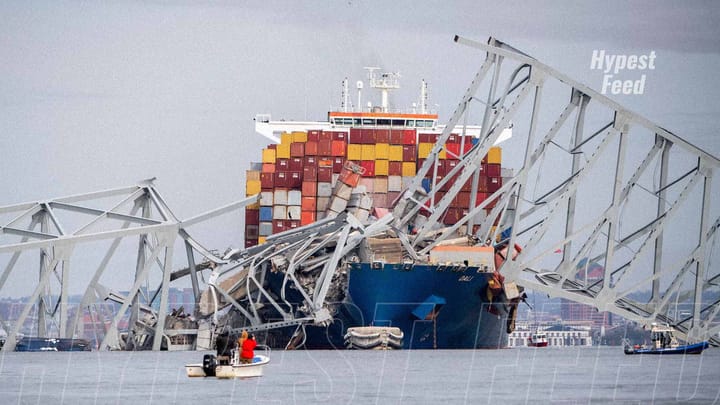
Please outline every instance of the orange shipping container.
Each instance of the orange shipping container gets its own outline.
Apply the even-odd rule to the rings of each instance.
[[[313,213],[316,209],[316,198],[314,197],[302,197],[301,209],[304,211],[313,211]]]
[[[315,211],[302,211],[301,216],[301,225],[307,225],[312,223],[315,222],[316,215]]]
[[[275,164],[273,163],[263,163],[262,170],[263,173],[274,173],[275,171]]]
[[[345,141],[339,140],[334,140],[332,141],[331,150],[331,155],[337,157],[344,157],[346,153],[346,145]]]

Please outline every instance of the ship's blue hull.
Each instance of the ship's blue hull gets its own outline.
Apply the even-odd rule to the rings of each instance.
[[[315,349],[345,348],[344,336],[348,328],[360,326],[398,326],[404,333],[403,348],[408,349],[454,349],[495,348],[507,346],[507,322],[508,306],[504,300],[488,301],[487,284],[493,273],[479,272],[477,267],[393,264],[385,264],[378,267],[368,263],[354,263],[349,266],[347,285],[347,295],[342,303],[336,303],[333,323],[326,327],[306,326],[305,331],[304,347]],[[279,296],[282,286],[282,273],[267,273],[268,288]],[[285,296],[288,301],[299,305],[302,301],[302,296],[286,285]],[[294,328],[287,328],[272,344],[284,347],[289,337],[294,332]]]
[[[492,273],[479,272],[477,267],[388,264],[375,268],[369,263],[356,263],[351,265],[348,289],[351,302],[363,316],[362,323],[366,325],[399,327],[404,333],[404,349],[430,349],[493,348],[506,346],[507,340],[505,309],[503,304],[488,302],[486,288]],[[493,305],[492,311],[487,310]]]

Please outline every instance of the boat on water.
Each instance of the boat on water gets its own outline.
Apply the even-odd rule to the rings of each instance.
[[[656,354],[660,355],[679,354],[700,354],[709,347],[709,343],[706,341],[690,344],[680,345],[674,334],[674,329],[667,325],[658,325],[653,322],[651,330],[651,343],[649,346],[637,344],[632,345],[626,340],[624,346],[624,353],[628,355],[639,354]]]
[[[341,259],[327,294],[333,321],[326,325],[306,325],[299,337],[295,326],[268,331],[266,343],[282,347],[331,348],[375,348],[379,345],[407,349],[457,349],[506,347],[508,334],[514,327],[514,313],[524,294],[514,283],[505,283],[499,269],[505,257],[519,253],[520,247],[509,249],[505,240],[473,240],[473,230],[459,227],[455,238],[432,249],[426,257],[411,255],[398,235],[386,234],[368,238],[357,248]],[[369,73],[371,87],[382,91],[382,104],[350,110],[346,79],[344,83],[342,108],[328,113],[326,121],[272,121],[269,115],[257,115],[256,131],[272,141],[262,152],[262,163],[252,164],[246,175],[246,195],[260,195],[260,203],[245,208],[245,248],[263,245],[274,236],[346,213],[351,214],[364,225],[378,220],[390,212],[431,153],[444,126],[438,124],[438,115],[427,109],[426,83],[421,86],[421,103],[408,110],[392,110],[387,106],[388,90],[398,89],[397,74],[376,72],[372,67]],[[453,227],[467,212],[472,200],[478,205],[500,188],[503,182],[502,155],[500,146],[493,146],[483,160],[475,197],[471,196],[472,182],[467,180],[438,223],[438,228]],[[441,178],[455,168],[462,156],[478,143],[480,126],[458,125],[447,140],[442,151],[435,158],[433,171]],[[307,296],[292,285],[280,269],[288,264],[273,259],[273,271],[265,272],[263,283],[272,296],[281,297],[294,307],[301,308]],[[397,328],[393,338],[386,341],[370,338],[362,332],[363,327]],[[264,305],[256,312],[268,320],[280,318],[271,305]],[[296,278],[310,285],[316,281],[310,278],[313,267],[309,266]],[[511,136],[511,129],[502,129],[501,141]],[[423,178],[423,188],[430,189],[432,178]],[[428,212],[421,212],[416,221],[427,220]],[[240,285],[237,279],[227,279],[228,286]],[[495,205],[489,204],[481,215],[486,215]],[[232,329],[249,325],[228,323]],[[232,299],[243,300],[244,290]],[[362,86],[358,82],[358,106]]]
[[[528,347],[547,347],[548,343],[547,334],[543,331],[538,329],[528,337]]]
[[[233,340],[224,335],[218,337],[217,346],[217,355],[209,354],[204,354],[202,363],[193,363],[185,365],[186,375],[189,377],[214,377],[222,379],[242,378],[259,377],[263,375],[264,367],[270,362],[269,351],[269,347],[265,346],[258,347],[265,350],[265,354],[261,355],[257,354],[253,356],[251,363],[243,363],[240,358],[240,350],[236,348],[231,348]]]
[[[55,352],[62,351],[91,351],[91,344],[88,340],[71,338],[54,338],[32,337],[21,337],[16,344],[15,351],[22,352],[46,352],[51,351]]]

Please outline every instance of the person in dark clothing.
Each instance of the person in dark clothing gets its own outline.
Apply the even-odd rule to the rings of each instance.
[[[254,334],[251,334],[248,339],[245,340],[242,345],[242,350],[240,355],[240,359],[241,363],[246,364],[251,364],[254,356],[254,350],[257,345]]]

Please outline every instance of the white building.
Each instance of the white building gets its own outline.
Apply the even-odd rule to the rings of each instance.
[[[592,346],[592,337],[590,326],[579,325],[553,324],[551,325],[539,325],[537,329],[546,333],[548,342],[548,346],[560,347],[569,346]],[[536,329],[528,327],[530,325],[518,323],[516,330],[508,336],[508,346],[513,347],[521,347],[528,346],[528,339],[532,333],[536,333]]]

